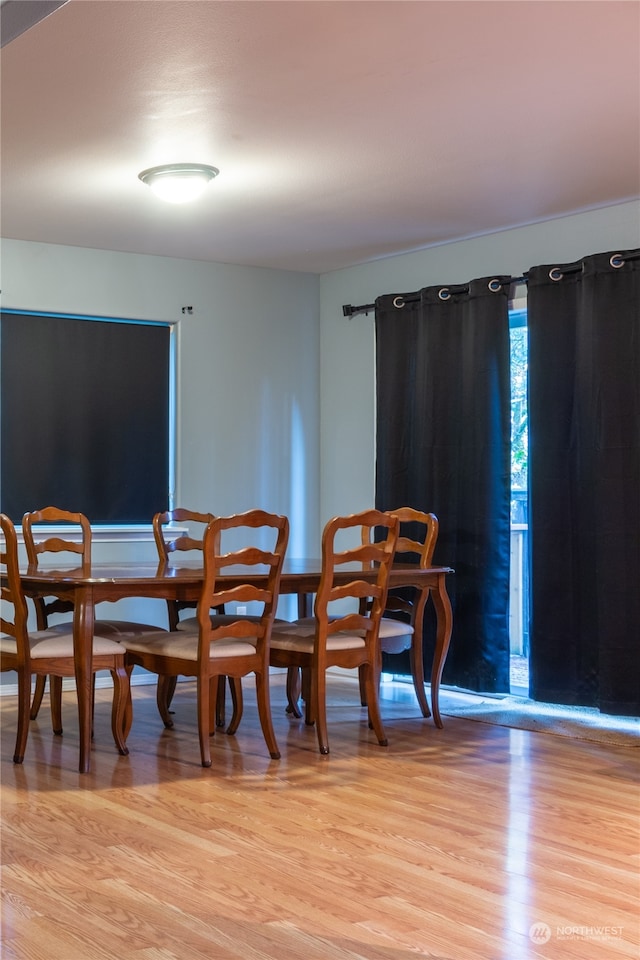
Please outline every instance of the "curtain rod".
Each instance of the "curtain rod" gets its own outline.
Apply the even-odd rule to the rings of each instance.
[[[623,253],[615,253],[610,256],[609,263],[615,269],[622,267],[626,260],[636,260],[640,258],[640,251],[634,250]],[[570,266],[554,267],[549,270],[549,278],[554,281],[560,281],[565,273],[573,273],[580,272],[583,268],[582,263]],[[350,318],[355,315],[363,313],[367,315],[376,308],[374,303],[359,306],[343,305],[343,316]],[[403,297],[399,295],[396,299],[403,301],[396,306],[401,306],[405,303],[417,302],[420,298],[420,292]],[[529,274],[525,272],[522,276],[510,278],[509,282],[510,286],[527,283]],[[451,295],[449,288],[443,286],[440,292],[441,299],[448,300]],[[491,280],[489,284],[490,289],[497,290],[500,285],[497,280]],[[469,290],[468,286],[462,289],[461,293]],[[498,284],[495,288],[492,284]]]
[[[364,313],[366,315],[375,309],[375,303],[356,306],[347,304],[342,307],[344,317],[350,318],[358,314]],[[510,285],[517,285],[527,282],[527,273],[519,277],[511,277],[509,281]],[[420,298],[420,293],[415,294],[402,297],[404,303],[417,302]],[[443,291],[447,291],[448,295],[448,288],[442,287]],[[448,300],[449,295],[441,297]]]

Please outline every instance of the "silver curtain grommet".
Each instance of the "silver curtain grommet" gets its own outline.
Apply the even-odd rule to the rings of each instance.
[[[403,298],[404,297],[398,296],[393,299],[393,304],[397,309],[401,309],[405,306],[405,302]]]
[[[625,261],[620,254],[615,254],[611,256],[610,261],[610,266],[616,269],[620,268],[625,265]]]
[[[562,279],[563,275],[562,271],[559,268],[555,267],[549,271],[549,277],[552,281],[556,282]]]
[[[498,292],[502,287],[501,282],[496,278],[493,279],[488,282],[488,289],[492,292]]]
[[[438,294],[439,298],[443,301],[447,301],[452,296],[448,288],[441,288]]]

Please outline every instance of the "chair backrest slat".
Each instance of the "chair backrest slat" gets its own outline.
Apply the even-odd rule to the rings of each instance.
[[[258,637],[258,648],[269,638],[278,602],[281,574],[289,536],[289,523],[287,518],[260,510],[252,510],[230,517],[216,517],[209,523],[204,536],[204,581],[197,612],[202,656],[208,649],[207,644],[219,635],[227,638]],[[229,614],[223,627],[211,626],[210,610],[232,602],[246,605],[253,602],[262,603],[262,613],[248,622],[246,617],[240,615],[236,621],[228,622]],[[225,583],[218,584],[218,575],[234,566],[238,566],[238,583],[231,588]],[[231,534],[236,542],[242,537],[245,541],[235,549],[227,552],[225,541]],[[251,571],[265,576],[257,582],[242,581],[242,575]],[[270,546],[265,547],[262,542],[266,539],[271,540]],[[253,542],[247,544],[247,538]]]
[[[401,507],[388,512],[397,517],[400,522],[400,531],[396,551],[397,555],[409,553],[417,556],[419,564],[423,568],[429,568],[433,562],[433,556],[438,537],[439,523],[435,514],[423,512],[410,507]],[[413,535],[408,535],[410,530]]]
[[[210,513],[194,511],[184,508],[175,508],[174,510],[157,513],[153,519],[153,529],[159,560],[168,562],[172,553],[194,551],[203,551],[203,538],[206,527],[215,516]],[[179,523],[197,525],[201,528],[201,537],[193,536],[193,528],[188,534],[180,533],[176,536],[172,535],[171,523]]]
[[[320,633],[327,634],[353,629],[353,624],[358,623],[358,628],[376,637],[387,594],[390,569],[395,555],[399,525],[397,518],[376,510],[370,510],[349,516],[332,518],[325,526],[322,539],[322,574],[315,602],[314,610]],[[349,598],[359,601],[359,612],[336,617],[330,612],[330,603]],[[360,540],[350,549],[335,550],[336,539],[346,531],[354,531],[360,534]],[[335,582],[337,572],[347,566],[355,566],[353,579],[346,584]],[[363,570],[375,572],[375,577],[369,582],[358,577],[357,567]],[[368,604],[363,604],[366,597]]]
[[[87,517],[80,513],[73,512],[51,506],[26,513],[21,521],[28,562],[37,566],[43,554],[66,552],[81,556],[85,564],[91,564],[91,548],[92,542],[91,527]],[[34,530],[34,526],[56,524],[79,528],[80,539],[64,538],[57,533],[50,536],[42,529]]]
[[[197,551],[202,561],[203,541],[207,525],[215,518],[212,513],[195,511],[185,508],[176,508],[172,510],[156,513],[152,522],[155,542],[160,563],[169,565],[171,555]],[[181,611],[194,609],[197,605],[191,601],[166,600],[170,630],[177,630]],[[179,533],[171,528],[170,523],[189,524],[189,534]],[[199,530],[200,536],[196,535]]]
[[[84,514],[65,510],[54,506],[50,506],[26,513],[22,519],[22,529],[29,566],[38,567],[46,554],[68,553],[81,558],[83,568],[89,568],[91,563],[92,535],[90,523]],[[73,602],[58,598],[48,599],[40,597],[34,599],[38,630],[46,629],[49,624],[49,616],[54,613],[67,613],[73,610]],[[57,532],[52,534],[45,528],[50,524],[63,525],[70,528],[67,539]]]
[[[438,536],[439,523],[435,514],[422,512],[411,507],[401,507],[385,512],[391,516],[395,516],[400,523],[396,551],[396,558],[409,563],[414,562],[424,569],[432,566],[434,552]],[[423,608],[430,589],[425,586],[421,591],[416,588],[404,588],[400,591],[393,591],[387,596],[386,611],[404,615],[403,619],[412,623],[414,615],[417,611],[414,601],[419,600],[420,612]],[[362,532],[363,545],[369,544],[371,538],[377,534],[369,528],[363,527]]]

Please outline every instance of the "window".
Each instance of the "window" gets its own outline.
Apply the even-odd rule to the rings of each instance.
[[[170,467],[171,333],[169,325],[110,319],[5,311],[1,312],[0,345],[1,509],[18,524],[24,512],[50,505],[85,513],[92,524],[125,524],[148,523],[155,512],[168,508]]]
[[[511,465],[512,511],[513,519],[522,518],[526,509],[528,456],[528,419],[527,396],[528,367],[527,318],[526,309],[512,309],[510,314],[511,406]]]
[[[511,692],[528,695],[529,603],[528,523],[528,408],[527,403],[528,363],[527,317],[526,304],[518,300],[510,310],[511,410],[511,509],[510,606],[509,616],[511,659]]]

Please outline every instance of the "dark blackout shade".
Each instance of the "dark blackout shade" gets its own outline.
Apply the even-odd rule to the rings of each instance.
[[[51,505],[85,514],[92,524],[149,523],[154,513],[168,508],[169,462],[169,373],[170,331],[167,325],[2,313],[0,334],[1,378],[1,468],[0,507],[17,524],[25,512]]]

